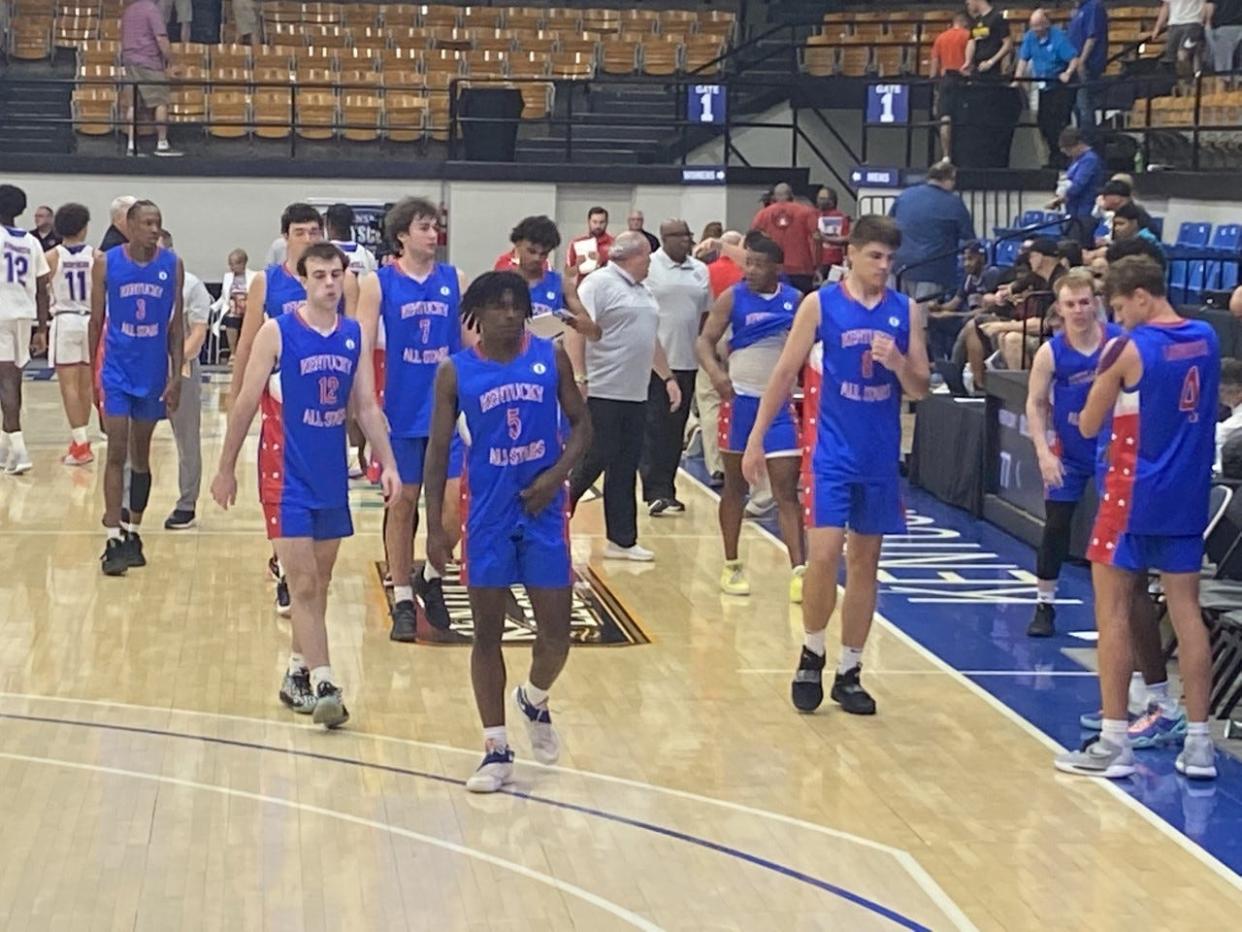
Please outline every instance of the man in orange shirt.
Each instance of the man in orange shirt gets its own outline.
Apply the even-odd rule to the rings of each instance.
[[[752,222],[751,230],[758,230],[781,247],[785,260],[782,268],[784,280],[805,294],[812,290],[821,247],[815,236],[818,229],[819,211],[811,205],[794,202],[791,185],[782,182],[773,189],[773,203],[758,212]]]
[[[951,27],[936,37],[932,47],[930,61],[930,76],[934,79],[940,79],[937,113],[940,120],[940,135],[944,158],[950,158],[951,122],[953,96],[961,72],[965,64],[967,47],[970,40],[969,17],[961,11],[954,14]]]

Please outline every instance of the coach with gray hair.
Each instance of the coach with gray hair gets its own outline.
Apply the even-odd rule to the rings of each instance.
[[[662,381],[672,410],[682,407],[681,392],[658,337],[659,305],[645,282],[651,263],[650,245],[641,233],[628,231],[618,236],[610,248],[609,263],[586,278],[579,287],[579,300],[603,332],[600,340],[587,344],[576,334],[566,334],[566,346],[575,369],[575,378],[586,396],[593,425],[593,443],[571,479],[571,500],[574,505],[602,473],[607,544],[604,558],[649,562],[655,555],[637,544],[636,476],[643,449],[651,371]]]
[[[106,232],[100,245],[100,251],[105,252],[114,247],[128,242],[128,237],[124,231],[127,225],[127,215],[130,208],[136,201],[136,197],[129,195],[123,195],[115,198],[110,204],[110,226]]]

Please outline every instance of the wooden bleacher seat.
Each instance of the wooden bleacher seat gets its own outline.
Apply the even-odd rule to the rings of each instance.
[[[253,95],[252,102],[254,123],[253,134],[262,139],[287,139],[291,133],[292,107],[291,95],[288,91],[272,89],[256,89]]]
[[[525,120],[537,120],[546,118],[551,111],[553,95],[553,85],[549,83],[524,83],[516,86],[523,98],[523,107],[521,118]]]
[[[101,39],[120,41],[120,35],[119,16],[114,18],[101,18],[99,23],[98,36]]]
[[[480,29],[492,31],[500,28],[503,20],[503,14],[500,9],[489,6],[468,6],[461,9],[461,22],[464,28]]]
[[[197,65],[186,65],[178,76],[181,83],[174,85],[170,90],[169,119],[170,123],[201,123],[205,120],[207,112],[207,89],[204,83],[207,77],[206,69]]]
[[[905,47],[898,45],[875,45],[873,50],[876,73],[881,76],[895,76],[905,72]]]
[[[849,45],[841,47],[839,61],[839,74],[846,76],[861,76],[867,73],[870,67],[872,50],[870,46]]]
[[[352,36],[350,32],[338,25],[308,25],[303,27],[306,45],[320,47],[342,49],[352,44]]]
[[[466,53],[463,60],[465,69],[467,74],[474,77],[505,77],[508,73],[508,53],[488,50],[472,51]]]
[[[581,20],[581,11],[574,8],[553,8],[548,9],[544,15],[545,28],[565,32],[579,32]]]
[[[400,142],[414,142],[422,139],[425,131],[428,102],[425,96],[408,92],[390,92],[385,93],[383,116],[384,135],[390,140]]]
[[[385,51],[377,60],[386,87],[409,85],[423,86],[422,67],[424,52],[420,50],[393,49]],[[413,82],[407,78],[411,75],[417,76],[417,81]]]
[[[77,60],[79,64],[115,64],[119,59],[120,44],[112,40],[89,40],[78,47]]]
[[[494,29],[477,30],[472,31],[472,50],[477,51],[510,52],[515,49],[514,35],[506,30]]]
[[[355,142],[367,142],[377,140],[381,132],[383,108],[383,99],[376,93],[349,91],[342,94],[340,113],[340,133],[343,139]]]
[[[330,2],[306,2],[302,4],[302,19],[309,24],[330,24],[339,25],[342,18],[342,7],[340,3]]]
[[[410,29],[419,25],[418,10],[416,6],[405,4],[383,4],[381,8],[382,24],[385,28],[394,30],[403,29]]]
[[[10,54],[14,59],[22,61],[37,61],[49,58],[52,52],[52,33],[53,19],[50,15],[44,16],[22,15],[13,19],[10,24]]]
[[[178,68],[187,68],[194,67],[204,70],[210,67],[210,58],[209,49],[206,45],[199,43],[181,43],[171,43],[170,49],[171,53],[171,63]]]
[[[251,64],[251,50],[249,46],[235,43],[212,46],[209,51],[210,65],[213,69],[219,67],[248,68]]]
[[[338,60],[338,49],[326,47],[309,47],[304,49],[298,49],[296,53],[296,66],[301,67],[317,67],[331,71],[336,71]]]
[[[93,16],[58,16],[54,22],[53,31],[53,41],[56,47],[75,47],[82,42],[98,37],[98,17]]]
[[[435,49],[423,54],[424,70],[429,74],[436,72],[457,75],[462,74],[462,61],[464,53],[458,50],[446,49]]]
[[[832,37],[822,34],[809,36],[803,51],[803,70],[809,75],[819,77],[831,76],[836,72],[837,62],[837,45],[833,42]]]
[[[318,89],[298,89],[297,94],[297,133],[299,137],[314,140],[322,140],[331,139],[335,134],[338,106],[338,100],[334,92]]]
[[[602,51],[600,63],[602,72],[614,74],[625,75],[633,74],[637,67],[639,43],[633,42],[628,42],[617,39],[612,39],[602,43]]]
[[[641,69],[644,74],[659,76],[675,75],[682,68],[682,44],[673,37],[658,37],[653,35],[641,46],[640,53]]]
[[[397,50],[411,50],[424,51],[431,48],[434,43],[431,36],[425,31],[417,27],[405,27],[394,30],[384,26],[384,31],[389,34],[391,48]]]
[[[547,56],[539,53],[526,53],[518,52],[509,59],[510,78],[542,78],[549,76],[549,60]]]
[[[856,42],[869,42],[884,39],[886,35],[886,24],[882,21],[864,21],[854,23],[852,35]]]
[[[356,30],[362,28],[374,28],[380,26],[380,5],[372,3],[353,3],[342,6],[341,24]]]
[[[585,54],[594,57],[598,53],[599,43],[596,37],[586,33],[573,33],[569,34],[561,33],[557,51],[565,53]]]
[[[550,72],[553,77],[563,79],[583,79],[593,77],[595,72],[595,55],[578,52],[554,52],[550,58]]]
[[[436,141],[447,141],[449,134],[450,122],[449,118],[450,112],[449,97],[447,92],[429,91],[427,100],[428,104],[426,128],[428,137]]]
[[[545,57],[559,48],[559,34],[544,31],[515,32],[513,34],[517,50],[521,52],[541,54]]]
[[[303,23],[276,23],[264,30],[267,41],[277,45],[304,47],[308,44]]]
[[[372,69],[358,69],[342,70],[337,77],[337,81],[343,92],[352,93],[377,93],[384,88],[384,73]]]
[[[695,28],[696,34],[716,36],[726,43],[732,39],[735,29],[735,18],[733,13],[729,11],[712,10],[702,12],[698,17]]]
[[[503,26],[511,32],[520,31],[538,31],[544,28],[544,13],[539,10],[526,7],[508,7],[502,9],[503,17]]]
[[[83,135],[100,136],[113,134],[116,128],[114,124],[117,114],[118,93],[115,86],[95,85],[75,88],[72,97],[72,110],[75,131]]]
[[[465,52],[473,47],[473,33],[468,30],[449,27],[432,27],[423,31],[432,39],[433,47],[437,49],[451,49]]]
[[[250,100],[248,94],[238,89],[213,89],[208,91],[207,100],[207,130],[212,137],[233,139],[245,137],[249,132],[248,123],[250,119]]]
[[[459,24],[459,7],[449,6],[423,5],[419,11],[419,23],[426,28],[456,28]]]
[[[260,68],[282,68],[287,71],[292,69],[296,60],[298,50],[287,46],[264,46],[253,54],[252,59],[253,66],[256,70]]]
[[[685,72],[699,72],[702,68],[704,73],[717,73],[720,69],[721,63],[709,64],[723,54],[725,44],[716,36],[691,35],[687,37],[683,45],[683,68]]]
[[[366,27],[351,27],[352,47],[360,49],[376,49],[387,48],[389,44],[389,33],[383,27],[370,26]]]

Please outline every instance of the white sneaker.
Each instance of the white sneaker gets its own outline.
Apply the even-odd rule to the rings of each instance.
[[[560,750],[559,736],[552,724],[550,713],[545,702],[543,706],[536,706],[528,700],[522,687],[518,685],[513,692],[513,701],[525,723],[534,758],[541,763],[550,765],[556,763],[559,758]]]
[[[466,782],[465,786],[468,791],[476,793],[493,793],[498,791],[507,783],[512,782],[514,754],[511,748],[498,749],[489,741],[485,750],[485,757],[475,772]]]
[[[183,154],[181,151],[173,149],[166,140],[158,143],[155,152],[155,156],[166,157],[179,157]]]
[[[636,544],[630,547],[622,547],[610,541],[605,548],[603,555],[604,559],[625,560],[639,562],[654,562],[654,553]]]
[[[1175,762],[1175,767],[1178,772],[1192,779],[1214,779],[1217,775],[1214,759],[1215,747],[1210,737],[1188,736],[1185,740],[1183,749],[1179,754]]]
[[[1054,763],[1057,770],[1068,773],[1112,779],[1121,779],[1131,776],[1135,771],[1135,760],[1130,745],[1119,746],[1101,738],[1090,743],[1082,750],[1066,752],[1056,757]]]
[[[20,452],[11,450],[6,462],[5,471],[8,475],[21,475],[29,471],[33,465],[28,453],[24,450]]]
[[[761,498],[752,498],[745,506],[744,512],[747,517],[756,518],[760,518],[772,512],[776,507],[776,502],[774,498],[765,496]]]

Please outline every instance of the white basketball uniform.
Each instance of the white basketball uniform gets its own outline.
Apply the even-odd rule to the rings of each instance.
[[[377,270],[378,264],[372,252],[364,246],[352,241],[330,241],[344,253],[349,263],[349,271],[353,273],[360,278],[369,273]]]
[[[49,365],[90,364],[90,354],[88,330],[90,313],[90,293],[96,250],[88,244],[69,246],[60,244],[54,250],[58,258],[57,270],[52,280],[52,325],[49,346]]]
[[[21,229],[0,227],[0,362],[14,363],[21,368],[28,363],[31,332],[37,313],[36,297],[38,278],[49,274],[49,267],[40,242],[33,234]]]

